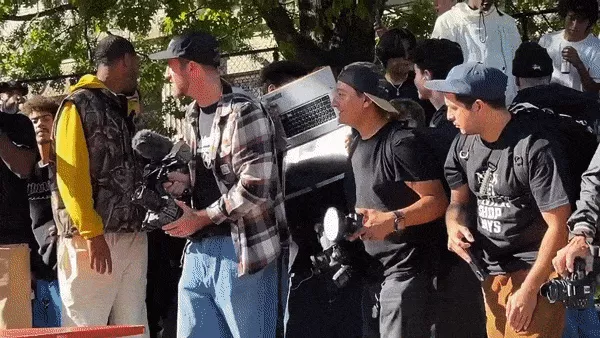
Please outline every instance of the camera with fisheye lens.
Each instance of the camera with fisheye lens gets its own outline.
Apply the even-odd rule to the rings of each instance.
[[[323,224],[317,224],[315,227],[323,251],[316,255],[310,256],[313,266],[313,273],[318,274],[333,272],[332,280],[337,287],[342,288],[346,286],[352,278],[369,278],[372,276],[379,276],[381,269],[380,263],[371,257],[365,250],[361,241],[349,242],[346,237],[358,231],[362,226],[362,215],[352,213],[346,216],[336,208],[328,208],[323,219]]]

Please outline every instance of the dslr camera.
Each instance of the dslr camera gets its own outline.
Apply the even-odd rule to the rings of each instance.
[[[142,226],[144,230],[151,231],[157,229],[178,219],[184,214],[181,208],[176,204],[175,199],[168,194],[163,187],[163,183],[168,182],[168,173],[186,168],[192,157],[191,148],[183,141],[178,141],[173,147],[169,153],[160,161],[147,164],[144,169],[143,182],[136,190],[132,199],[133,203],[142,207],[147,210]]]
[[[596,276],[598,275],[598,264],[600,263],[598,259],[599,249],[596,245],[591,248],[594,261],[592,273],[586,273],[586,263],[583,258],[577,257],[574,262],[574,271],[569,277],[565,278],[558,277],[551,280],[542,285],[540,289],[540,294],[544,297],[548,299],[551,304],[559,301],[564,303],[567,308],[578,309],[585,309],[591,307],[597,284]]]
[[[336,208],[332,207],[326,210],[322,226],[318,225],[315,228],[323,251],[311,257],[313,268],[313,273],[318,274],[334,271],[332,279],[335,285],[339,288],[344,288],[353,277],[364,277],[375,276],[380,270],[372,257],[365,252],[360,241],[354,242],[350,242],[346,240],[346,236],[350,235],[362,227],[362,215],[352,213],[346,216]]]

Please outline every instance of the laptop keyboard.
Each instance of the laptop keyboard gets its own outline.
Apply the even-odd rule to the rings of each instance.
[[[282,125],[287,138],[289,138],[316,127],[336,118],[336,115],[328,95],[325,95],[317,99],[295,108],[284,114],[280,115]]]

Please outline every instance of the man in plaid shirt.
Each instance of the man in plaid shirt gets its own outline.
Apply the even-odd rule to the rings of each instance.
[[[168,192],[176,196],[181,195],[194,182],[194,201],[202,200],[206,202],[206,196],[215,196],[216,201],[209,203],[194,203],[194,210],[179,202],[184,214],[180,219],[162,228],[170,236],[191,238],[185,250],[182,278],[179,285],[178,337],[275,337],[278,297],[277,259],[288,238],[283,202],[275,154],[272,124],[260,104],[245,94],[239,92],[221,79],[217,68],[220,63],[217,40],[207,33],[190,33],[172,38],[167,50],[151,55],[151,59],[168,59],[167,77],[173,85],[173,95],[177,97],[188,96],[194,98],[196,108],[194,131],[202,159],[193,173],[193,181],[181,173],[173,173],[165,186]],[[206,179],[207,171],[214,175],[217,181]]]

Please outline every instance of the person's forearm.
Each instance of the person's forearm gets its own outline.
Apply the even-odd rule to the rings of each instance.
[[[469,226],[469,222],[468,207],[466,204],[454,202],[451,202],[448,207],[446,212],[445,219],[447,227],[454,226]]]
[[[424,196],[408,207],[401,209],[401,212],[405,215],[404,223],[406,227],[428,223],[440,218],[444,216],[445,209],[448,205],[447,199],[444,194],[441,196]]]
[[[567,241],[567,228],[564,226],[556,226],[554,227],[549,227],[544,236],[538,252],[538,256],[534,264],[522,285],[522,287],[532,291],[533,292],[537,292],[543,283],[547,281],[552,269],[552,260],[556,255],[557,251],[566,245]]]
[[[588,70],[585,65],[582,63],[574,66],[578,73],[580,77],[582,85],[584,91],[598,94],[600,90],[600,83],[595,82],[593,78],[590,75]]]
[[[36,154],[36,150],[19,147],[12,142],[6,134],[0,134],[0,158],[14,174],[23,179],[28,178],[32,171],[35,163]]]

